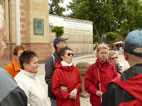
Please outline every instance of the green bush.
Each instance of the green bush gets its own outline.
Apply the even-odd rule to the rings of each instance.
[[[52,30],[52,32],[55,32],[56,33],[56,37],[61,37],[64,33],[64,27],[56,26],[54,26]]]

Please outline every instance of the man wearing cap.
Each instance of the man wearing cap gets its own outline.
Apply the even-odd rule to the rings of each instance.
[[[124,50],[123,52],[125,60],[129,62],[130,68],[128,69],[118,77],[112,81],[109,85],[107,90],[103,97],[103,99],[102,106],[142,106],[142,30],[135,30],[131,32],[130,32],[126,38],[124,44]]]
[[[67,42],[65,41],[69,38],[64,38],[58,37],[54,39],[53,45],[55,49],[55,51],[53,55],[48,57],[45,64],[45,74],[46,72],[45,76],[45,80],[48,85],[48,96],[50,97],[51,105],[52,106],[57,106],[56,99],[56,98],[51,89],[52,83],[52,75],[55,69],[55,67],[54,67],[57,61],[60,60],[61,60],[61,59],[58,54],[58,52],[59,52],[61,48],[63,48],[67,46]]]

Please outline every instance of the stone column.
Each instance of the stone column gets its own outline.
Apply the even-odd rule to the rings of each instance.
[[[82,93],[81,91],[80,96],[85,98],[88,97],[89,97],[89,95],[85,90],[85,83],[84,82],[85,74],[87,70],[90,65],[88,62],[80,62],[76,64],[76,66],[78,69],[79,70],[82,81]]]
[[[6,27],[6,34],[7,38],[6,36],[6,42],[9,42],[10,38],[9,40],[10,36],[9,38],[9,5],[8,0],[5,0],[5,7],[4,5],[5,9],[5,15]]]
[[[9,28],[10,33],[9,31],[10,36],[9,40],[10,38],[10,43],[13,44],[17,43],[16,42],[16,22],[15,24],[16,20],[16,16],[15,12],[16,14],[15,9],[15,4],[16,6],[15,1],[16,0],[9,0],[9,14],[10,12],[9,16],[10,20],[9,22],[11,22],[9,24],[10,28],[9,26],[10,30]]]

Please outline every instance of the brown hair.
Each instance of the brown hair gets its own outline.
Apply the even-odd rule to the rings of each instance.
[[[62,48],[59,52],[59,55],[60,57],[65,55],[66,51],[69,50],[74,51],[70,48],[68,47],[64,47],[66,48]]]
[[[21,69],[25,69],[24,68],[23,64],[25,63],[29,64],[32,58],[34,57],[38,57],[34,51],[26,50],[28,51],[24,51],[19,58],[19,62],[20,62]]]
[[[13,55],[16,55],[17,57],[18,51],[23,50],[25,50],[25,46],[23,45],[19,45],[15,47],[13,51]]]

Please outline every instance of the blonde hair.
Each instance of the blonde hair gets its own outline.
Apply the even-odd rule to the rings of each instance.
[[[0,4],[0,30],[1,30],[3,26],[4,16],[4,10]]]
[[[108,46],[104,44],[99,44],[101,45],[98,45],[96,49],[96,53],[97,53],[101,50],[99,49],[105,49],[109,50],[109,47]]]
[[[108,59],[110,60],[112,55],[116,54],[118,57],[118,53],[116,51],[112,50],[111,49],[108,53]]]

